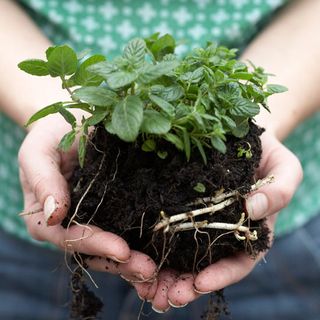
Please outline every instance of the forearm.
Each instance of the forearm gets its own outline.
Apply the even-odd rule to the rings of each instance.
[[[64,100],[68,99],[68,94],[63,91],[59,79],[54,79],[47,77],[31,77],[17,68],[17,64],[23,60],[30,58],[43,58],[45,50],[50,46],[50,42],[41,32],[26,14],[12,0],[0,0],[0,7],[0,41],[1,45],[0,54],[0,68],[1,72],[0,79],[0,108],[19,124],[24,125],[32,114],[39,109],[47,105],[60,99]]]
[[[316,33],[320,28],[319,11],[320,13],[320,1],[316,0],[310,0],[306,1],[298,0],[288,6],[249,46],[243,54],[242,59],[250,59],[254,64],[263,66],[267,71],[276,75],[276,77],[270,77],[270,82],[284,85],[289,88],[288,92],[270,97],[269,102],[271,113],[264,111],[257,117],[257,122],[271,131],[280,139],[284,139],[298,124],[317,110],[320,105],[320,93],[319,89],[320,77],[319,56],[320,58],[320,42],[316,40],[317,36]]]

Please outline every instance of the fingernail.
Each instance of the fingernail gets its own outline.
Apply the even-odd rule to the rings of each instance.
[[[57,204],[55,198],[51,195],[47,197],[44,203],[44,212],[45,220],[48,222],[52,216],[52,215],[57,208]]]
[[[202,295],[211,293],[213,291],[199,291],[198,289],[194,288],[193,290],[197,293]]]
[[[160,310],[156,309],[153,305],[152,308],[156,313],[162,314],[166,312],[171,308],[169,306],[167,309],[163,310]]]
[[[265,194],[261,193],[257,193],[247,199],[246,202],[246,207],[249,217],[256,220],[260,219],[264,216],[268,209],[268,200]]]
[[[121,263],[128,263],[130,259],[125,260],[121,260],[114,256],[108,256],[108,258],[116,262]]]
[[[188,305],[188,303],[186,303],[182,305],[177,305],[173,304],[168,298],[168,302],[171,307],[178,308],[182,308]]]

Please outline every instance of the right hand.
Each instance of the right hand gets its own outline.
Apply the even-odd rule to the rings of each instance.
[[[104,231],[96,226],[88,225],[73,224],[67,229],[63,228],[60,224],[65,217],[70,206],[70,196],[67,181],[70,177],[77,162],[77,151],[76,142],[69,152],[65,153],[57,148],[59,142],[64,134],[70,130],[70,126],[63,120],[61,116],[57,115],[43,119],[35,123],[26,137],[21,147],[19,154],[20,178],[24,196],[24,213],[39,211],[35,213],[24,215],[25,222],[31,236],[35,239],[41,241],[48,241],[64,251],[82,253],[96,257],[88,261],[89,266],[96,270],[112,272],[118,274],[127,279],[139,280],[152,278],[155,273],[156,265],[149,257],[142,253],[130,250],[127,243],[120,237],[112,233]]]

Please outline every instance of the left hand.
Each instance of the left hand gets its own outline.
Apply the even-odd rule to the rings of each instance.
[[[262,252],[256,259],[253,259],[246,254],[242,253],[222,259],[215,263],[207,267],[197,274],[179,274],[172,270],[164,270],[160,272],[157,278],[157,282],[149,283],[138,283],[134,284],[140,297],[152,302],[153,310],[160,312],[166,312],[171,306],[176,307],[182,307],[196,299],[201,295],[222,289],[241,280],[251,272],[255,266],[266,253]],[[268,226],[272,234],[270,238],[272,238],[277,213],[289,203],[302,178],[302,170],[299,161],[294,154],[276,139],[276,137],[267,131],[261,136],[263,153],[260,166],[256,173],[257,178],[263,178],[272,174],[276,177],[274,183],[267,185],[256,191],[247,199],[246,206],[251,219],[256,220],[266,218]]]

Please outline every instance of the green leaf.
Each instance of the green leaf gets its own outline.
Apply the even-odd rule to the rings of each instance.
[[[80,100],[96,106],[111,106],[113,105],[119,100],[117,94],[109,89],[108,89],[104,87],[96,87],[92,86],[90,87],[83,87],[75,90],[73,94],[73,97]]]
[[[64,135],[60,142],[58,146],[58,148],[64,152],[69,151],[72,146],[75,140],[76,135],[76,131],[74,130],[71,131]]]
[[[127,45],[124,50],[123,56],[124,58],[129,60],[131,64],[134,68],[138,68],[142,66],[143,62],[145,61],[146,45],[145,41],[142,39],[138,38],[130,41]]]
[[[224,154],[226,153],[226,146],[224,142],[221,138],[217,137],[211,137],[210,140],[213,147],[220,152]]]
[[[184,91],[182,87],[179,85],[175,85],[164,87],[166,86],[160,85],[155,85],[150,88],[152,96],[153,95],[154,95],[158,96],[163,99],[169,102],[178,100],[180,98],[184,95]]]
[[[155,150],[156,146],[156,144],[154,140],[152,139],[148,139],[146,140],[145,140],[141,147],[143,151],[147,152],[151,152]]]
[[[230,114],[237,116],[253,117],[259,113],[260,109],[259,105],[247,99],[243,98],[233,99],[233,108],[230,109]]]
[[[177,135],[171,133],[167,133],[164,135],[164,139],[170,142],[176,146],[176,148],[182,151],[184,150],[184,145],[182,141]]]
[[[194,190],[199,193],[204,193],[206,190],[206,188],[204,184],[198,182],[196,185],[196,186],[193,187]]]
[[[104,110],[101,112],[97,112],[97,111],[90,117],[86,120],[89,127],[90,126],[94,126],[98,124],[104,120],[109,114],[109,112],[108,110]]]
[[[163,160],[167,158],[168,154],[168,152],[164,151],[159,151],[161,150],[157,151],[157,154],[159,158],[163,159]]]
[[[51,114],[58,113],[59,111],[63,106],[62,102],[57,102],[41,109],[37,112],[31,116],[31,117],[28,121],[25,126],[28,126],[34,122],[46,116]]]
[[[139,130],[143,120],[143,110],[144,106],[141,100],[136,96],[127,96],[124,100],[120,101],[115,107],[112,117],[112,126],[119,138],[127,142],[135,141],[139,133]]]
[[[176,44],[175,45],[175,40],[171,35],[167,34],[165,34],[165,35],[159,38],[155,41],[153,43],[150,48],[150,50],[155,58],[156,60],[160,60],[167,54],[174,53],[175,48]]]
[[[37,76],[44,76],[49,75],[48,67],[46,62],[44,60],[38,59],[30,59],[20,62],[18,65],[19,68],[29,74]]]
[[[141,127],[141,131],[146,133],[153,134],[164,134],[170,131],[171,127],[171,123],[169,119],[165,117],[158,112],[154,110],[145,110],[143,116],[143,121]]]
[[[285,86],[274,84],[268,84],[267,87],[267,92],[271,93],[272,94],[276,93],[280,93],[288,91],[288,90]]]
[[[59,112],[70,125],[74,128],[76,125],[76,119],[74,115],[70,112],[64,108],[60,108],[59,111]]]
[[[175,109],[170,103],[163,99],[157,96],[153,95],[149,95],[150,100],[159,107],[167,114],[171,117],[173,117],[175,112]]]
[[[247,80],[251,80],[253,76],[251,73],[247,72],[237,72],[232,74],[231,73],[230,78],[234,79]]]
[[[107,84],[113,89],[116,89],[130,85],[131,83],[137,79],[138,75],[137,73],[133,72],[122,71],[119,71],[112,73],[108,76],[107,80]]]
[[[207,165],[207,158],[202,144],[197,138],[193,137],[192,136],[192,140],[195,144],[199,151],[205,165]]]
[[[148,83],[164,75],[167,75],[171,73],[179,64],[180,63],[176,60],[171,60],[173,61],[163,61],[154,65],[150,64],[144,64],[144,66],[139,70],[139,74],[138,81],[142,82],[143,83]]]
[[[97,86],[101,84],[104,79],[102,76],[93,73],[87,70],[88,67],[102,61],[105,61],[105,57],[102,55],[93,55],[84,61],[80,66],[76,72],[74,76],[74,80],[75,84],[83,86]]]
[[[47,62],[49,74],[53,77],[58,77],[58,76],[62,77],[73,74],[77,70],[78,61],[77,56],[73,49],[66,45],[58,46],[51,50],[50,54],[48,58],[48,64]]]
[[[85,135],[81,135],[79,140],[78,155],[79,163],[81,168],[83,168],[85,159],[86,152],[87,136]]]
[[[98,75],[104,78],[104,79],[108,79],[111,73],[116,72],[118,69],[118,67],[113,63],[106,61],[102,61],[89,66],[86,70],[91,73]]]
[[[183,130],[183,137],[184,145],[184,149],[186,156],[188,162],[190,160],[191,152],[191,148],[190,137],[189,133],[184,127]]]
[[[241,118],[236,121],[237,126],[232,131],[232,133],[235,137],[242,138],[248,134],[249,130],[248,118],[242,119]]]
[[[52,46],[48,47],[45,53],[46,53],[46,56],[47,60],[48,60],[50,56],[53,51],[57,46]]]
[[[202,72],[204,71],[203,67],[200,67],[195,70],[191,72],[187,72],[187,73],[181,75],[180,78],[182,81],[186,81],[192,83],[198,83],[202,78],[204,73]]]

